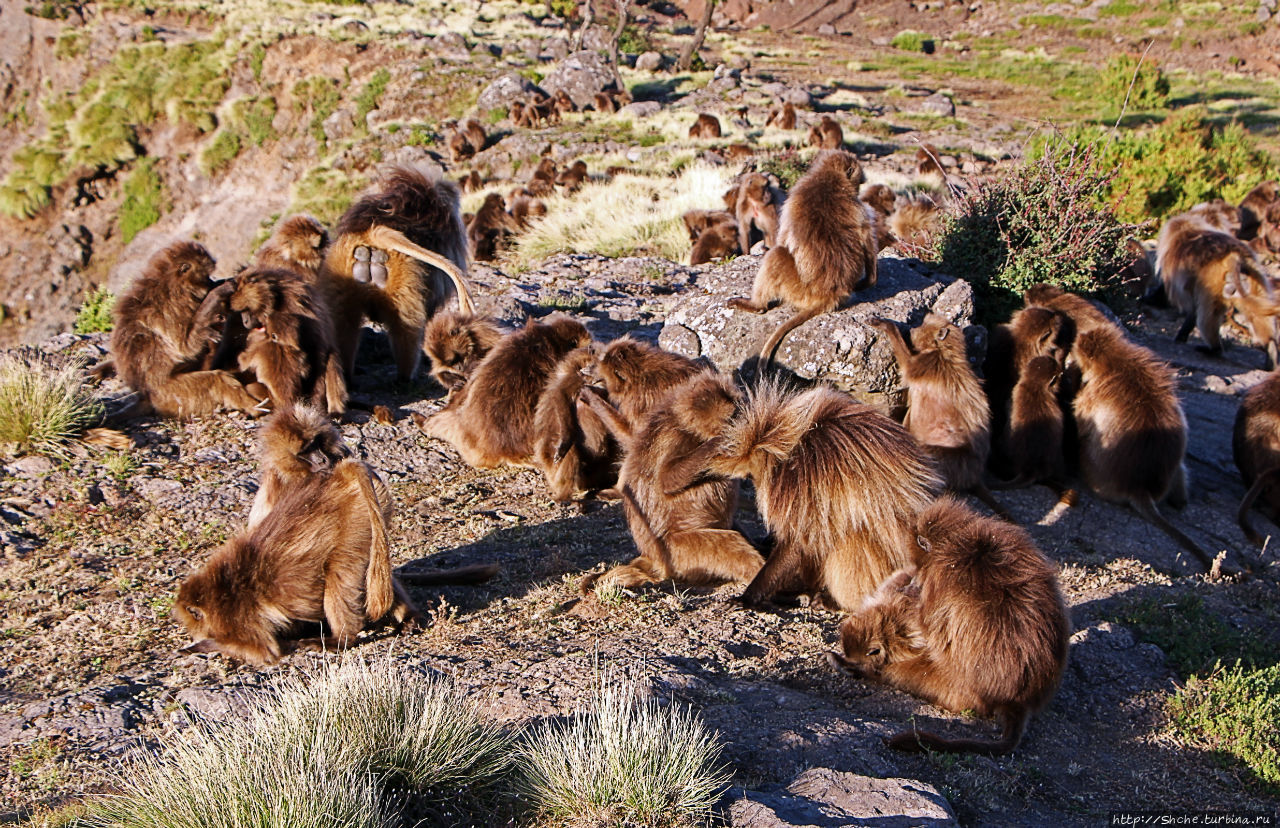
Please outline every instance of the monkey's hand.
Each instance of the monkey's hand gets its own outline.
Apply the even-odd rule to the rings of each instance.
[[[871,327],[882,330],[886,330],[891,329],[898,330],[898,326],[896,322],[880,317],[875,317],[864,323]]]

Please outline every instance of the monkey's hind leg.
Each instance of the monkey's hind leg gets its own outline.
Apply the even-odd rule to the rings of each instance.
[[[150,391],[148,397],[153,408],[162,416],[179,418],[208,415],[223,409],[239,410],[255,417],[267,413],[262,401],[251,396],[243,385],[231,375],[222,371],[196,371],[171,377],[159,387]]]
[[[751,299],[733,298],[727,303],[727,307],[758,313],[766,312],[774,301],[782,296],[781,286],[785,283],[790,284],[801,281],[793,257],[786,245],[778,245],[767,252],[762,260],[753,283]]]
[[[764,565],[764,558],[740,533],[731,529],[703,529],[671,534],[665,539],[671,562],[674,578],[681,581],[700,582],[715,582],[726,581],[744,584],[754,578]]]

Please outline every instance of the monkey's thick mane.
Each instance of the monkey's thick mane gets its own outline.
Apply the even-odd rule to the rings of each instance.
[[[336,228],[336,235],[362,233],[379,224],[398,231],[415,243],[429,249],[436,249],[441,241],[464,233],[456,215],[460,196],[456,185],[420,168],[402,165],[390,167],[380,191],[360,197],[341,217]]]

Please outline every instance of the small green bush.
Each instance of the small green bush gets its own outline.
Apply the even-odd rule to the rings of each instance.
[[[1108,185],[1098,193],[1099,203],[1112,205],[1120,220],[1136,224],[1149,221],[1156,224],[1203,201],[1219,196],[1237,204],[1257,183],[1275,177],[1278,169],[1269,154],[1259,149],[1247,131],[1236,122],[1220,127],[1209,122],[1207,109],[1198,106],[1179,109],[1158,126],[1111,135],[1109,129],[1084,127],[1066,133],[1064,141],[1092,146],[1097,168],[1110,176]]]
[[[652,50],[652,44],[647,32],[633,24],[628,24],[623,30],[618,41],[618,48],[620,53],[631,54],[640,54]]]
[[[207,175],[212,175],[228,167],[238,155],[241,149],[241,138],[233,129],[223,129],[216,134],[213,140],[201,154],[200,163],[201,167]]]
[[[156,164],[155,159],[143,158],[122,184],[123,198],[118,217],[122,240],[126,245],[133,240],[140,231],[150,226],[160,219],[164,194],[163,182],[155,168]]]
[[[891,41],[891,46],[896,49],[915,52],[931,51],[933,41],[932,37],[924,33],[912,30],[905,30],[896,34]]]
[[[356,111],[355,122],[358,130],[365,130],[366,118],[367,114],[377,108],[378,102],[390,80],[390,72],[384,68],[379,68],[369,82],[356,97]]]
[[[956,198],[927,254],[946,272],[969,281],[974,286],[980,318],[987,324],[1003,320],[1021,304],[1021,294],[1035,283],[1048,282],[1074,292],[1096,292],[1115,287],[1113,278],[1127,261],[1124,243],[1134,228],[1119,221],[1109,208],[1099,205],[1110,184],[1110,177],[1096,171],[1091,150],[1059,145],[1048,146],[1040,156],[990,181],[980,181]]]
[[[807,171],[810,165],[810,160],[804,157],[794,149],[788,149],[779,153],[771,154],[760,163],[759,171],[766,174],[772,174],[776,176],[785,190],[789,190]]]
[[[1250,671],[1237,662],[1233,668],[1226,669],[1219,666],[1205,678],[1193,677],[1168,703],[1176,734],[1191,744],[1243,763],[1255,774],[1261,785],[1272,793],[1280,792],[1280,665]]]
[[[34,349],[26,348],[0,356],[0,443],[24,452],[40,453],[58,457],[66,456],[68,444],[102,414],[101,405],[92,389],[85,382],[82,363],[74,362],[60,364]]]
[[[231,108],[231,120],[234,126],[256,147],[276,138],[277,134],[272,124],[277,112],[277,105],[274,97],[264,96],[262,97],[244,98],[235,102]]]
[[[1125,108],[1126,98],[1128,111],[1142,111],[1160,109],[1166,106],[1170,91],[1170,83],[1155,60],[1131,54],[1121,54],[1109,59],[1102,73],[1103,96],[1116,113]]]
[[[640,700],[634,684],[603,679],[596,691],[593,708],[573,716],[568,722],[545,722],[533,728],[518,749],[516,758],[520,767],[519,790],[542,815],[575,823],[639,826],[674,826],[705,820],[730,776],[718,764],[720,750],[715,737],[689,709],[673,703],[663,708],[656,699]]]
[[[311,170],[295,184],[291,212],[310,214],[326,225],[332,225],[351,204],[363,183],[363,178],[325,167],[318,167]]]
[[[74,326],[75,333],[86,334],[105,332],[110,332],[113,328],[113,312],[116,301],[116,297],[104,285],[89,294],[78,312]]]

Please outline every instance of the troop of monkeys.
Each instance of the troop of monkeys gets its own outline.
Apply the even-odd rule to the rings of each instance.
[[[247,525],[180,587],[174,612],[196,640],[187,650],[220,651],[259,665],[279,659],[288,638],[319,622],[330,646],[345,647],[371,622],[411,623],[418,615],[400,583],[478,582],[495,574],[491,566],[392,575],[388,538],[391,498],[378,475],[347,448],[330,418],[343,413],[363,321],[370,318],[386,328],[401,379],[413,377],[425,348],[433,375],[449,393],[442,411],[416,420],[426,434],[447,441],[474,467],[521,466],[542,470],[554,499],[619,498],[639,555],[625,565],[582,579],[582,592],[662,581],[744,583],[743,604],[759,609],[804,594],[846,615],[832,663],[853,675],[899,687],[947,709],[998,717],[998,740],[951,740],[916,730],[893,738],[894,748],[1003,753],[1017,746],[1030,716],[1053,696],[1065,666],[1070,624],[1053,565],[998,504],[983,481],[988,467],[1007,478],[1002,487],[1046,483],[1072,501],[1066,483],[1073,468],[1097,495],[1129,504],[1209,565],[1213,559],[1159,515],[1158,501],[1186,502],[1186,427],[1171,371],[1089,301],[1044,284],[1027,292],[1025,307],[992,333],[983,386],[968,359],[961,329],[932,313],[905,338],[895,322],[875,320],[894,350],[908,389],[907,416],[901,424],[829,387],[796,390],[769,378],[745,392],[709,365],[627,338],[604,345],[575,319],[557,313],[513,331],[474,311],[465,279],[467,241],[456,185],[416,168],[396,167],[338,221],[333,239],[308,216],[287,218],[241,274],[215,286],[211,256],[198,244],[181,241],[160,251],[117,307],[112,349],[115,368],[150,409],[182,418],[230,407],[256,415],[275,409],[261,433],[261,480]],[[763,344],[765,365],[789,330],[875,284],[880,237],[858,159],[841,149],[822,152],[777,212],[745,210],[753,226],[773,238],[749,297],[731,299],[729,307],[761,313],[779,299],[797,312]],[[1280,508],[1280,380],[1274,377],[1247,394],[1236,429],[1237,460],[1251,488],[1240,513],[1247,534],[1246,509],[1262,492],[1270,508]],[[1194,243],[1158,260],[1172,296],[1175,270],[1198,284],[1224,269]],[[768,537],[761,550],[734,524],[740,480],[750,480]],[[1240,253],[1220,295],[1234,310],[1271,295],[1269,283],[1251,283]],[[1003,517],[982,516],[947,492],[977,494]],[[765,185],[740,181],[740,195]],[[456,294],[459,311],[442,310]]]

